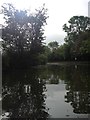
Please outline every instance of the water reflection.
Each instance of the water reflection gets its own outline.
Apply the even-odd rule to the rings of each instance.
[[[90,113],[90,81],[89,66],[78,66],[76,67],[75,65],[75,68],[72,68],[72,72],[73,71],[71,76],[68,80],[67,78],[66,84],[67,82],[66,89],[67,91],[65,96],[66,102],[69,102],[73,108],[73,112],[75,113],[82,114]]]
[[[5,114],[5,113],[11,118],[28,118],[35,119],[44,118],[44,120],[45,120],[49,117],[50,110],[54,109],[60,118],[60,113],[57,113],[66,107],[68,105],[65,103],[70,103],[70,107],[69,105],[67,110],[72,111],[71,106],[73,109],[73,113],[71,112],[67,115],[69,116],[72,114],[76,115],[77,114],[90,114],[90,68],[89,64],[80,64],[72,65],[68,64],[70,65],[56,65],[40,66],[26,71],[26,70],[11,71],[7,73],[3,73],[3,92],[2,96],[3,96],[2,106],[3,110],[3,114]],[[49,89],[50,90],[52,91],[56,94],[56,98],[52,97],[55,98],[50,100],[54,102],[47,102],[47,104],[46,105],[46,100],[48,100],[48,95],[46,99],[46,93],[50,93]],[[54,103],[55,104],[58,103],[58,105],[53,107]],[[61,101],[61,104],[64,103],[63,106],[60,106],[60,103]],[[60,100],[60,101],[57,100],[57,96]],[[49,85],[47,90],[46,86]],[[62,96],[58,95],[61,93]],[[59,107],[57,112],[57,109],[58,108],[55,107]],[[50,109],[47,108],[50,106]],[[64,87],[65,85],[65,89],[64,91]],[[63,97],[63,99],[61,98],[59,97]],[[65,116],[67,116],[66,114],[65,112]],[[53,111],[52,114],[54,115]]]
[[[75,92],[70,90],[70,91],[65,94],[68,94],[64,97],[67,99],[66,102],[70,102],[73,108],[74,108],[73,111],[74,113],[83,114],[90,113],[90,92],[83,91],[85,92],[75,91]]]
[[[57,65],[48,66],[48,68],[46,72],[46,83],[51,84],[62,84],[62,87],[64,83],[65,84],[66,92],[64,96],[65,101],[66,103],[70,103],[70,105],[71,105],[73,109],[73,113],[78,114],[90,114],[90,65],[88,64],[77,64],[73,65],[65,65],[61,66]],[[53,85],[53,90],[55,94],[55,89]],[[50,86],[49,89],[50,90],[51,90]],[[61,88],[60,86],[59,90]],[[54,109],[56,108],[51,108]],[[62,91],[61,89],[60,91]],[[53,98],[55,98],[54,96]],[[58,103],[58,100],[57,101]],[[53,104],[52,105],[53,107]],[[61,108],[60,109],[61,111]]]
[[[24,76],[24,72],[21,77],[23,76],[23,78],[22,80],[21,78],[18,82],[16,78],[16,81],[14,81],[13,80],[15,80],[16,76],[13,75],[17,73],[11,73],[11,76],[6,75],[10,80],[5,83],[3,80],[3,100],[2,105],[3,111],[6,113],[2,113],[5,114],[7,113],[5,112],[9,112],[8,117],[13,118],[25,118],[34,119],[36,120],[42,118],[46,120],[48,116],[48,109],[46,107],[45,101],[45,97],[46,97],[44,92],[46,91],[46,87],[44,82],[36,75],[31,77],[32,71],[31,74],[29,70],[29,73],[25,73],[25,75]],[[11,78],[13,78],[14,76],[14,79],[12,80]],[[12,81],[13,82],[11,84],[10,81]],[[20,76],[18,77],[20,78]],[[18,73],[17,74],[18,76]]]

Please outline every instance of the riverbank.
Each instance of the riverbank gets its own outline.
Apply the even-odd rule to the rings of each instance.
[[[48,62],[47,65],[79,65],[90,64],[90,62],[88,61],[63,61],[61,62]]]

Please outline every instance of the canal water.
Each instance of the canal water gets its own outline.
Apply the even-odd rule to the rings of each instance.
[[[3,72],[2,79],[2,117],[13,118],[26,118],[35,119],[44,118],[44,120],[48,118],[87,118],[90,114],[90,64],[88,63],[57,63],[53,64],[49,64],[42,66],[33,67],[27,70],[13,70],[11,71]]]

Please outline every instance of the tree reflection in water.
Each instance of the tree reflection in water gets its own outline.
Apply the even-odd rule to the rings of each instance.
[[[76,68],[76,65],[74,69],[73,67],[71,74],[72,72],[72,77],[69,77],[72,79],[70,79],[65,83],[67,83],[66,88],[67,91],[65,97],[66,102],[70,103],[73,108],[73,112],[79,114],[89,114],[90,112],[90,84],[89,77],[90,76],[89,73],[88,69],[89,71],[89,66],[88,66],[83,69],[82,68],[81,66],[77,66]]]
[[[86,114],[90,113],[90,66],[86,65],[63,65],[61,66],[57,65],[41,66],[41,67],[25,71],[24,70],[20,71],[15,71],[7,73],[8,74],[3,73],[3,99],[2,104],[3,102],[2,108],[4,112],[9,112],[10,114],[10,118],[26,118],[35,119],[44,118],[44,120],[51,116],[47,113],[51,110],[48,111],[48,109],[46,106],[45,101],[46,97],[45,94],[46,88],[46,84],[65,84],[66,88],[65,102],[66,102],[70,103],[73,108],[73,112],[79,114]],[[60,110],[62,109],[61,107]]]
[[[26,74],[22,73],[23,79],[19,81],[18,82],[14,81],[10,84],[10,81],[5,83],[4,81],[3,84],[3,91],[2,96],[3,98],[2,103],[2,107],[3,111],[9,112],[9,115],[10,119],[13,118],[25,118],[23,119],[27,118],[35,120],[42,118],[45,120],[48,118],[48,108],[46,108],[45,99],[46,98],[45,93],[46,89],[45,82],[39,78],[38,77],[38,76],[32,73],[32,72],[28,74],[24,73]],[[30,77],[31,75],[29,74],[32,74],[32,77]],[[19,78],[21,76],[17,76]],[[12,79],[14,80],[16,78]],[[11,75],[12,76],[15,74]],[[14,78],[15,77],[16,77],[15,75]],[[15,82],[17,83],[14,83]]]
[[[90,92],[85,92],[81,91],[83,92],[77,91],[70,91],[66,93],[68,94],[64,97],[68,100],[65,102],[70,102],[73,108],[74,108],[73,111],[75,113],[83,114],[87,114],[90,113]]]

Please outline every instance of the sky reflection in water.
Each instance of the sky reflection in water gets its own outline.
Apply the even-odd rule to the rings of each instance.
[[[2,102],[2,106],[3,116],[7,116],[11,118],[27,118],[38,119],[42,118],[47,119],[48,117],[55,118],[65,118],[69,117],[70,118],[79,118],[88,117],[88,114],[90,114],[90,74],[89,69],[90,69],[88,64],[84,64],[72,65],[68,64],[70,65],[53,65],[41,66],[27,70],[24,70],[10,71],[6,73],[3,73],[3,84],[2,88],[3,88],[2,98],[3,98]]]

